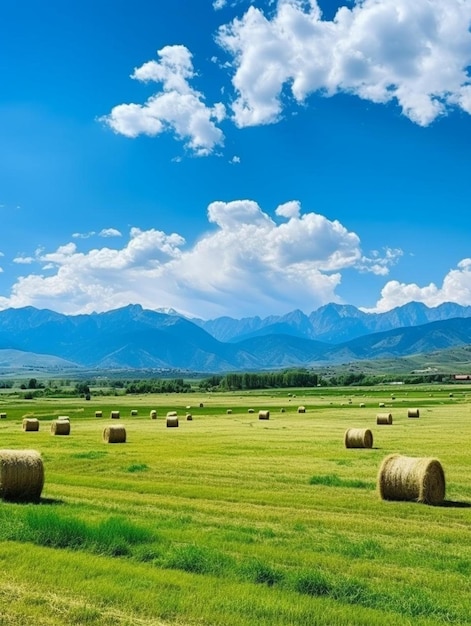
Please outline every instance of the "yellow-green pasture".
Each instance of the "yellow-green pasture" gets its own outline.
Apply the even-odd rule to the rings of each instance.
[[[470,624],[471,607],[471,457],[471,387],[381,388],[300,390],[252,393],[94,397],[90,400],[16,400],[3,396],[0,405],[0,449],[35,449],[41,453],[45,470],[45,483],[40,504],[0,503],[1,626],[85,624],[104,625],[267,625]],[[446,500],[442,506],[380,500],[376,488],[377,472],[384,456],[396,452],[411,456],[439,458],[446,473]],[[372,449],[345,449],[344,432],[350,428],[371,428],[374,440]],[[109,444],[101,440],[104,427],[118,423],[126,427],[127,443]],[[60,414],[70,416],[70,436],[52,436],[50,425]],[[35,416],[40,422],[39,432],[24,432],[22,418]],[[387,411],[393,414],[392,425],[376,425],[376,413]],[[179,428],[166,428],[166,412],[178,411]],[[408,408],[420,408],[420,418],[407,418]],[[270,410],[269,420],[258,420],[258,410]],[[110,420],[111,410],[120,410],[120,420]],[[157,409],[158,419],[150,419],[150,410]]]

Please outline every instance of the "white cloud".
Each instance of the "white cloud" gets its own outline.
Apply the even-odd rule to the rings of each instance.
[[[215,10],[219,10],[225,7],[226,5],[226,0],[213,0],[213,7]]]
[[[471,259],[467,258],[459,262],[456,269],[450,270],[446,275],[441,286],[431,283],[422,287],[414,283],[406,284],[395,280],[387,282],[381,292],[381,297],[374,308],[363,310],[373,312],[383,312],[410,302],[421,302],[430,307],[435,307],[446,302],[453,302],[465,306],[471,305]]]
[[[252,200],[238,200],[230,202],[215,201],[208,206],[208,219],[212,229],[191,247],[176,233],[168,235],[161,231],[131,228],[128,242],[121,248],[96,248],[82,253],[71,241],[53,251],[37,250],[35,260],[42,265],[42,273],[19,277],[8,297],[0,298],[0,308],[30,305],[73,313],[109,310],[133,302],[140,302],[145,308],[171,307],[188,314],[207,318],[222,315],[238,316],[287,312],[295,308],[311,310],[330,301],[340,301],[335,291],[341,280],[341,271],[347,268],[374,271],[377,264],[386,269],[394,260],[393,255],[373,253],[370,260],[362,254],[359,237],[337,221],[312,212],[303,213],[298,201],[285,202],[276,209],[279,225]]]
[[[23,264],[27,265],[28,264],[32,264],[35,260],[33,257],[29,256],[18,256],[13,259],[13,262],[17,264]]]
[[[426,126],[455,106],[471,114],[471,82],[469,71],[471,64],[471,2],[457,0],[362,0],[351,9],[342,6],[332,21],[324,20],[316,1],[279,0],[273,16],[266,16],[261,10],[251,6],[241,18],[221,27],[218,33],[218,42],[232,57],[233,83],[237,96],[232,106],[234,122],[240,127],[276,122],[280,118],[289,95],[298,103],[304,103],[308,95],[315,93],[329,96],[343,92],[377,103],[396,102],[404,115],[417,124]]]
[[[95,231],[90,231],[86,233],[82,233],[76,232],[72,234],[72,238],[81,239],[87,239],[95,235],[96,234]]]
[[[122,233],[118,230],[114,228],[105,228],[107,229],[103,229],[99,232],[99,236],[104,238],[115,237],[121,237]]]
[[[167,131],[174,132],[178,139],[185,141],[188,149],[197,156],[206,156],[214,152],[216,147],[223,144],[224,135],[217,124],[225,118],[225,106],[220,102],[211,107],[206,106],[203,95],[189,85],[189,81],[195,77],[191,53],[184,45],[165,46],[157,52],[160,61],[152,60],[135,69],[131,77],[142,82],[151,82],[161,83],[163,89],[152,96],[143,104],[121,104],[114,107],[109,115],[99,118],[116,132],[132,138],[142,134],[155,136]]]

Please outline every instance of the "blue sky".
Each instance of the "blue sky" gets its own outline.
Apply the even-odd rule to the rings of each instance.
[[[118,0],[112,4],[104,0],[74,2],[27,0],[0,6],[0,309],[30,305],[71,314],[99,312],[137,302],[150,309],[171,307],[187,315],[205,318],[282,314],[298,308],[308,313],[329,302],[347,303],[372,311],[385,311],[415,299],[433,307],[449,300],[471,306],[471,255],[468,217],[471,162],[471,0],[367,0],[363,2],[239,0]]]

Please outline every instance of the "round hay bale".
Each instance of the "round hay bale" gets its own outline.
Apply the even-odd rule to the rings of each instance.
[[[200,404],[199,402],[199,408],[203,408],[204,406],[205,405],[201,402]]]
[[[97,418],[101,418],[103,416],[103,412],[100,410],[96,411],[95,412],[95,417]]]
[[[0,412],[0,419],[4,419],[7,418],[7,413],[5,412]]]
[[[373,444],[373,435],[371,429],[350,428],[346,430],[344,437],[345,447],[348,448],[372,448]]]
[[[284,408],[280,408],[280,412],[283,413],[285,412],[285,409]]]
[[[179,421],[177,416],[175,415],[168,415],[167,413],[166,426],[168,428],[178,427],[179,425]]]
[[[381,499],[388,500],[414,501],[429,504],[439,504],[443,502],[445,495],[445,476],[441,463],[435,458],[417,458],[405,456],[398,454],[391,454],[384,458],[381,464],[378,475],[378,488]]]
[[[137,416],[138,414],[138,410],[136,409],[132,409],[130,414],[132,415],[130,416]]]
[[[232,414],[232,409],[227,409],[226,414]]]
[[[379,405],[380,408],[384,408],[385,407],[385,403],[384,402],[380,402]]]
[[[110,414],[110,418],[113,419],[120,419],[120,411],[118,410],[112,410]]]
[[[118,426],[112,425],[104,428],[103,433],[103,441],[107,443],[126,443],[126,430],[124,426]]]
[[[378,413],[376,416],[376,424],[379,425],[388,425],[392,424],[393,420],[392,415],[391,413]]]
[[[155,410],[151,410],[150,413],[150,418],[153,419],[157,419],[157,411]]]
[[[167,417],[177,417],[177,412],[175,411],[171,411],[167,412]]]
[[[420,413],[418,408],[412,408],[408,409],[408,415],[407,413],[408,418],[419,418]]]
[[[70,435],[70,423],[68,419],[59,419],[55,420],[51,423],[51,435]]]
[[[22,422],[22,427],[24,431],[39,431],[39,420],[36,418],[24,418]]]
[[[305,407],[303,406],[299,406],[297,410],[298,413],[305,413],[306,411]]]
[[[248,413],[252,413],[251,414],[255,412],[253,408],[249,408],[248,411]]]
[[[187,413],[186,416],[186,420],[188,421],[192,421],[193,419],[193,418],[191,413]]]
[[[360,403],[359,406],[361,408],[365,408],[365,403]]]
[[[258,414],[259,421],[260,420],[269,420],[270,416],[270,412],[267,410],[260,410]]]
[[[40,498],[44,483],[44,471],[43,462],[40,453],[34,450],[16,450],[4,449],[0,451],[0,496],[5,500],[38,502]]]
[[[64,416],[58,416],[57,419],[63,421],[70,421],[70,420],[69,416],[68,416],[62,415]]]

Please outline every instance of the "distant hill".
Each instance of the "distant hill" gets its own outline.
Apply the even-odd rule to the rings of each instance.
[[[281,317],[253,318],[238,321],[230,318],[220,318],[204,324],[175,314],[146,310],[139,305],[132,305],[104,313],[72,316],[30,307],[0,311],[0,371],[29,364],[55,370],[73,367],[99,370],[114,369],[133,370],[219,372],[270,369],[344,363],[375,359],[393,359],[418,354],[424,354],[471,344],[471,309],[452,304],[430,309],[420,304],[412,303],[384,314],[366,314],[351,306],[328,305],[307,316],[299,310]],[[223,334],[229,338],[223,341],[209,332],[208,327],[216,334]]]

